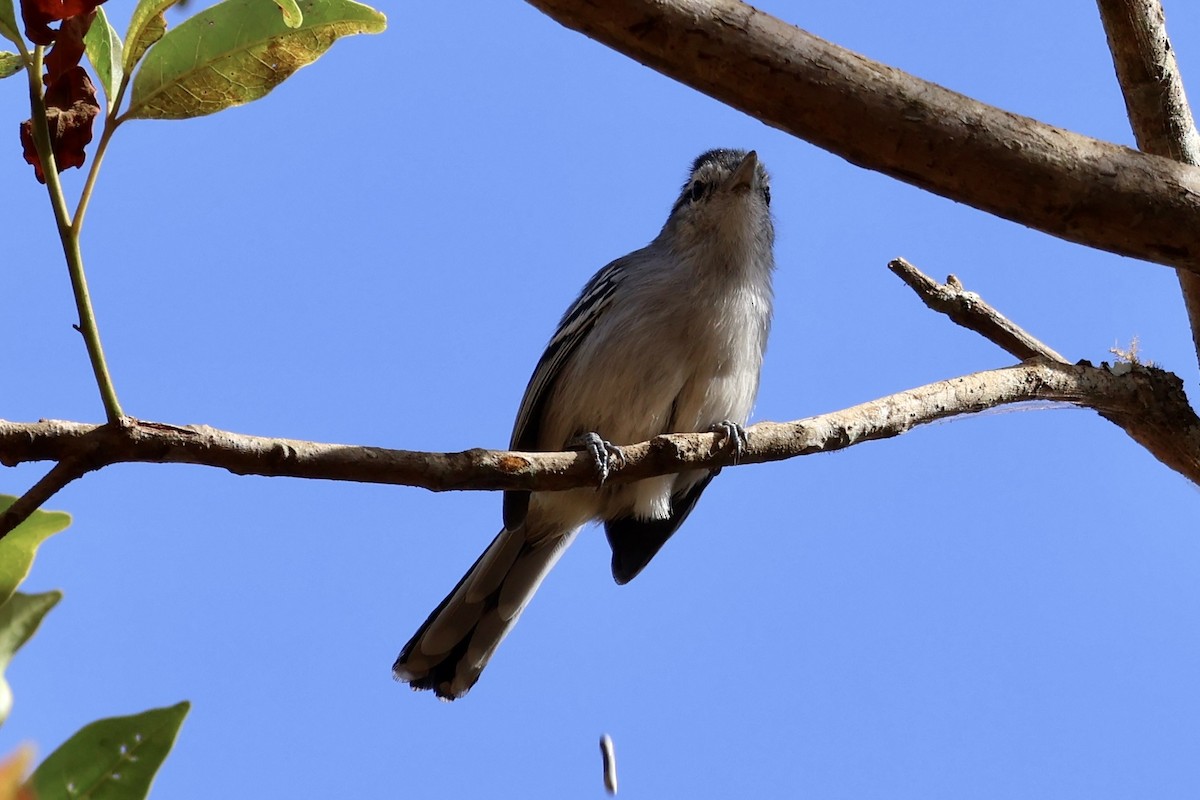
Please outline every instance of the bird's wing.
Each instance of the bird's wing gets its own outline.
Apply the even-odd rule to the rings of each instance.
[[[545,406],[565,365],[611,304],[628,256],[611,263],[594,275],[561,320],[555,333],[534,370],[519,408],[510,443],[510,450],[532,451],[538,448]],[[529,501],[529,492],[509,491],[504,494],[503,508],[505,529],[513,530],[523,522]]]

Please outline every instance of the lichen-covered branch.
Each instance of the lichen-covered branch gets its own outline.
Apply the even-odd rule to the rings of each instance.
[[[1200,170],[1078,134],[995,108],[832,44],[736,0],[528,0],[555,20],[748,114],[861,165],[963,203],[1074,242],[1200,272]]]

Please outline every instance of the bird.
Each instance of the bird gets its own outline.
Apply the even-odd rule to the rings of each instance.
[[[768,174],[754,150],[712,149],[697,157],[661,231],[649,244],[611,262],[592,277],[563,317],[533,372],[518,410],[509,449],[550,452],[575,449],[592,454],[599,485],[554,492],[505,491],[503,499],[503,529],[402,649],[393,666],[393,677],[417,690],[431,690],[444,701],[460,698],[471,688],[544,579],[586,522],[602,521],[612,552],[611,572],[618,585],[636,578],[685,520],[719,469],[699,469],[620,484],[605,483],[610,468],[624,463],[621,447],[667,433],[716,431],[721,445],[741,454],[747,442],[744,429],[754,404],[773,313],[774,231]]]

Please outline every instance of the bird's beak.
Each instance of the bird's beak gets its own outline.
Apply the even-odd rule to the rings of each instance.
[[[756,178],[758,161],[756,151],[749,151],[721,188],[725,191],[745,191],[752,187]]]

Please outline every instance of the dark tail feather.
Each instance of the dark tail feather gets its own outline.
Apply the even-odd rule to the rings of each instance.
[[[547,537],[534,544],[527,542],[523,529],[500,533],[402,649],[393,667],[395,678],[408,683],[415,689],[431,689],[441,698],[451,700],[464,696],[475,683],[494,651],[515,623],[545,576],[575,535]]]
[[[639,574],[690,514],[703,491],[720,470],[715,470],[693,485],[684,494],[673,497],[670,517],[659,520],[645,520],[629,517],[614,519],[605,522],[606,535],[612,551],[612,573],[615,581],[623,586]]]

